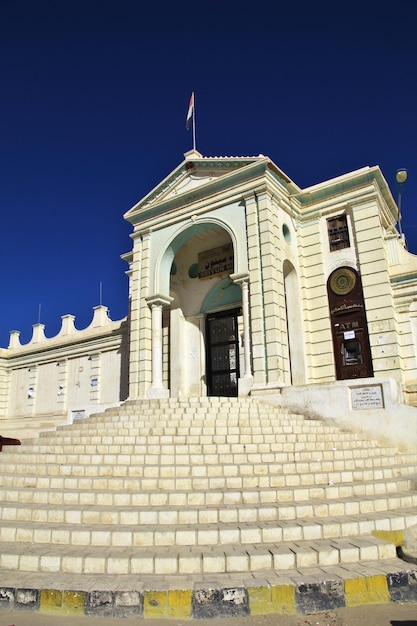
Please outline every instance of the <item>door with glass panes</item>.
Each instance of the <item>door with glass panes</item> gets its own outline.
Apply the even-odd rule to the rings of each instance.
[[[241,314],[239,308],[234,310],[211,314],[209,314],[206,318],[207,390],[209,396],[238,396],[239,365],[239,345],[238,316]]]

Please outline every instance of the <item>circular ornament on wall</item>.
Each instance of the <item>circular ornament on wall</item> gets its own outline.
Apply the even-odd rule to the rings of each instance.
[[[346,268],[342,268],[335,271],[332,275],[330,281],[330,287],[333,292],[337,295],[345,295],[349,293],[354,288],[356,281],[356,276],[354,272]]]
[[[189,277],[193,279],[198,277],[199,273],[198,263],[193,263],[189,268],[188,273]]]

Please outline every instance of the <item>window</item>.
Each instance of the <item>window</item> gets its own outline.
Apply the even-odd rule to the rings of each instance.
[[[327,220],[328,235],[330,248],[330,251],[334,251],[349,247],[350,247],[350,244],[348,228],[347,219],[346,215],[341,215],[337,217]]]

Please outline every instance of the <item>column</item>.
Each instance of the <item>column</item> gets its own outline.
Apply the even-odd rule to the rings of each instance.
[[[169,396],[169,390],[163,387],[162,332],[162,311],[164,306],[169,306],[173,298],[157,294],[146,298],[146,301],[151,310],[151,320],[152,366],[152,383],[150,388],[147,393],[148,398],[161,398]]]
[[[236,284],[240,285],[242,293],[242,311],[244,335],[243,339],[244,343],[244,378],[239,380],[239,396],[244,395],[242,396],[248,395],[253,383],[253,376],[251,366],[251,339],[250,332],[249,309],[249,276],[246,272],[242,274],[234,274],[230,275],[230,279]]]

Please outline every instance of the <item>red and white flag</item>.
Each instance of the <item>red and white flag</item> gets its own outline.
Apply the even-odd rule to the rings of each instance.
[[[192,92],[190,99],[188,111],[186,121],[186,128],[187,130],[190,128],[192,117],[193,119],[194,113],[194,92]]]

